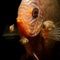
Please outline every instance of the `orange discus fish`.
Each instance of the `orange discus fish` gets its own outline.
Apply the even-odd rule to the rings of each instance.
[[[59,30],[60,31],[58,27],[57,29],[54,22],[54,18],[56,17],[54,17],[56,13],[57,9],[56,10],[57,3],[56,5],[57,2],[53,0],[45,0],[47,1],[43,0],[22,0],[22,1],[18,9],[17,23],[20,36],[21,36],[21,41],[22,43],[25,47],[28,55],[35,57],[34,58],[34,60],[40,60],[41,59],[42,60],[44,55],[45,58],[45,54],[47,59],[49,54],[50,57],[50,51],[51,45],[53,48],[53,46],[55,42],[54,42],[56,37],[57,39],[56,40],[59,40],[60,34],[59,36],[60,32],[58,35]],[[56,31],[56,34],[54,34],[55,33]],[[55,38],[53,38],[54,36]],[[52,33],[53,31],[53,34]]]

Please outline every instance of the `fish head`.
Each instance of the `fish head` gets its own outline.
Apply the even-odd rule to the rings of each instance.
[[[43,21],[43,14],[40,8],[39,0],[22,0],[22,1],[18,9],[18,14],[17,19],[18,29],[23,35],[31,37],[37,36],[41,30],[41,28]]]

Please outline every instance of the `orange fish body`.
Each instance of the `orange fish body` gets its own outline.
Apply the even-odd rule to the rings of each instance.
[[[24,34],[22,35],[30,36],[28,37],[37,36],[35,35],[39,34],[40,30],[41,30],[41,26],[42,26],[44,20],[54,20],[57,14],[56,14],[58,10],[56,8],[58,5],[56,0],[45,0],[47,1],[41,0],[22,0],[22,1],[18,9],[18,13],[17,20],[19,31],[20,31]],[[36,30],[36,28],[37,28],[37,29]]]
[[[29,43],[25,44],[27,40],[23,43],[26,45],[24,45],[29,54],[30,54],[30,50],[31,52],[35,52],[31,54],[34,55],[36,59],[37,60],[41,60],[39,59],[44,57],[41,57],[44,55],[42,54],[47,54],[47,57],[50,53],[49,48],[50,50],[49,46],[51,42],[50,43],[49,35],[48,31],[49,33],[49,29],[43,28],[43,25],[46,20],[50,20],[54,19],[54,14],[56,11],[56,9],[53,13],[53,9],[55,8],[55,6],[52,1],[52,3],[50,3],[50,0],[49,1],[45,0],[47,1],[41,0],[42,1],[38,0],[22,0],[22,1],[18,9],[17,23],[20,36],[22,37],[23,36],[29,40]],[[53,6],[52,9],[53,7],[52,11],[50,8],[52,7],[49,8],[50,5],[48,4],[53,4]],[[22,38],[22,42],[23,41],[26,39]],[[29,51],[29,46],[31,48]],[[40,38],[44,37],[43,38],[43,39]],[[48,25],[50,26],[49,23]],[[45,48],[45,53],[44,51]],[[52,16],[51,14],[52,12]],[[35,54],[36,52],[36,56]]]

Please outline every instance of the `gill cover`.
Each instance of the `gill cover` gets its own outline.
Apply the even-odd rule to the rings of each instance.
[[[42,11],[41,11],[40,7],[39,0],[22,0],[22,1],[18,9],[18,13],[17,20],[18,28],[19,32],[26,36],[33,37],[37,35],[38,33],[39,35],[39,31],[40,32],[43,21]]]

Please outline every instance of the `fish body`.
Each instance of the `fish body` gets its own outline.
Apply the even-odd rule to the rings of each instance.
[[[35,60],[40,60],[41,58],[41,60],[45,57],[49,59],[47,60],[51,59],[47,57],[48,55],[50,58],[51,53],[50,55],[51,52],[51,49],[54,45],[55,41],[54,43],[55,40],[52,38],[52,36],[57,37],[56,34],[59,35],[60,34],[57,34],[60,30],[56,29],[56,27],[54,23],[54,20],[57,14],[56,15],[57,11],[56,7],[58,6],[56,0],[45,0],[47,1],[43,0],[22,0],[21,4],[19,6],[18,11],[17,22],[19,33],[21,37],[21,41],[22,43],[25,47],[28,54],[29,55],[33,56],[32,55],[35,57]],[[54,32],[55,33],[54,31],[56,31],[56,33],[55,35],[51,33]]]

